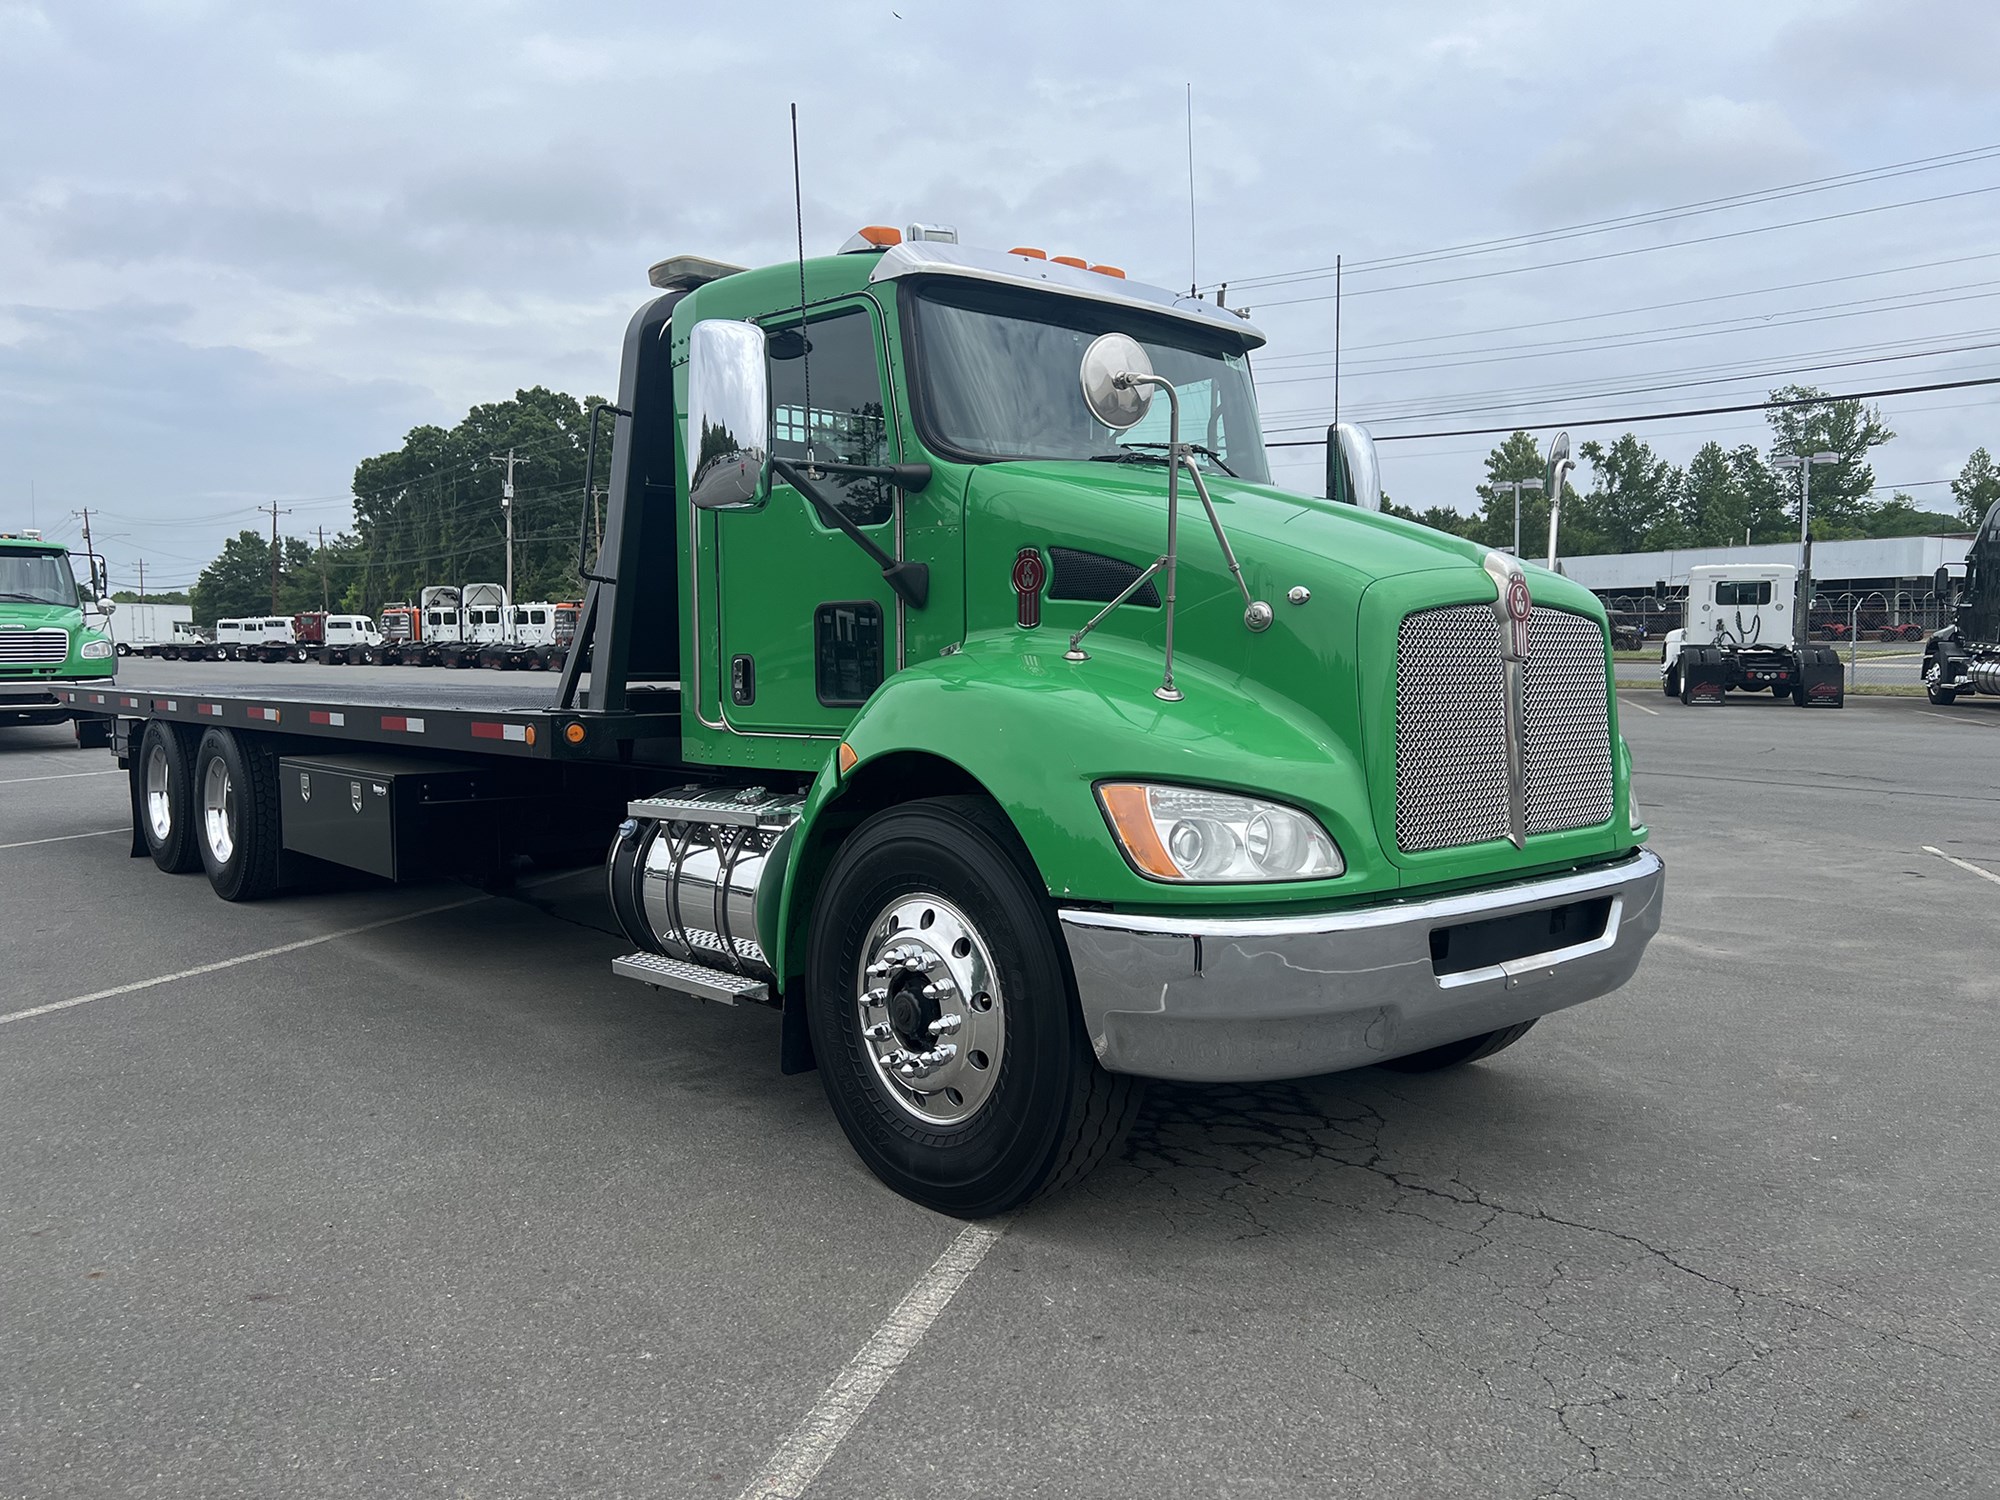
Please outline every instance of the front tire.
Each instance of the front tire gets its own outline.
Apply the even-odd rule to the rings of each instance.
[[[1384,1062],[1380,1066],[1389,1070],[1407,1073],[1428,1073],[1466,1065],[1492,1055],[1520,1040],[1536,1023],[1536,1018],[1516,1025],[1477,1035]]]
[[[141,797],[139,816],[148,851],[159,869],[170,874],[188,873],[200,867],[201,859],[194,831],[193,769],[198,742],[194,732],[162,720],[149,720],[140,741]]]
[[[1139,1080],[1104,1072],[1088,1045],[1049,903],[1011,826],[982,798],[950,797],[912,803],[871,817],[840,847],[818,893],[809,942],[806,1007],[819,1070],[832,1110],[858,1155],[894,1191],[936,1211],[967,1219],[998,1215],[1080,1178],[1122,1138],[1141,1097]]]
[[[278,888],[281,847],[279,794],[276,756],[272,751],[231,731],[211,728],[203,736],[195,759],[194,780],[195,831],[201,862],[217,895],[231,902],[256,901],[272,894]]]
[[[1666,696],[1671,698],[1680,696],[1680,672],[1677,665],[1669,668],[1663,678],[1663,691]]]

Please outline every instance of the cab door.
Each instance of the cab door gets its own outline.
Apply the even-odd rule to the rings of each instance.
[[[899,663],[898,601],[876,565],[848,536],[825,524],[802,494],[775,480],[769,501],[753,509],[714,511],[719,658],[712,663],[723,718],[736,732],[838,737],[860,705]],[[856,299],[815,311],[803,325],[795,318],[767,323],[772,454],[804,469],[808,460],[880,465],[897,461],[880,328],[872,303]],[[824,475],[820,486],[885,553],[897,556],[897,491],[881,479]]]

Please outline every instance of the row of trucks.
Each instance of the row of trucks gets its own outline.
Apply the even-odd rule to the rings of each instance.
[[[380,629],[372,616],[321,611],[218,619],[212,634],[197,629],[188,606],[130,605],[135,622],[117,635],[116,654],[170,660],[208,661],[319,662],[330,665],[411,665],[539,671],[560,669],[574,640],[580,603],[543,601],[511,605],[499,584],[425,588],[419,604],[390,604],[382,610]]]
[[[832,254],[750,270],[691,255],[660,262],[626,335],[615,420],[602,541],[561,676],[543,702],[501,681],[383,685],[375,674],[65,690],[76,707],[112,725],[131,800],[132,853],[240,903],[278,896],[331,864],[402,882],[597,861],[627,950],[608,967],[669,1003],[771,1008],[726,1035],[791,1074],[818,1069],[831,1111],[862,1161],[897,1193],[959,1218],[994,1216],[1079,1179],[1119,1143],[1149,1078],[1234,1084],[1375,1066],[1430,1074],[1512,1047],[1543,1016],[1617,990],[1659,926],[1665,875],[1632,792],[1603,605],[1574,580],[1383,511],[1372,442],[1352,425],[1339,428],[1340,499],[1285,491],[1273,481],[1248,359],[1265,336],[1235,312],[1070,256],[963,246],[946,227],[865,228]],[[397,649],[435,640],[420,599]]]

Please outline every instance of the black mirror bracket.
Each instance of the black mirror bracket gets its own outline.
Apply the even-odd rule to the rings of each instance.
[[[871,540],[805,472],[785,459],[770,459],[772,473],[796,490],[809,502],[824,523],[842,532],[875,562],[892,590],[912,608],[924,608],[928,595],[928,565],[922,562],[898,561]],[[919,488],[931,478],[929,465],[869,466],[815,462],[813,472],[841,473],[895,479],[898,473],[907,471],[919,482],[901,487]]]

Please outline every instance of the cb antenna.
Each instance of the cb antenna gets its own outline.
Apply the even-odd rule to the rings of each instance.
[[[799,319],[798,336],[800,340],[803,389],[802,427],[805,445],[806,475],[817,479],[812,429],[812,408],[810,386],[809,340],[805,328],[807,298],[803,243],[802,195],[798,135],[798,106],[793,102],[790,107],[792,152],[794,173],[795,220],[797,235],[799,289]]]
[[[1190,265],[1190,298],[1198,297],[1196,266],[1196,202],[1194,156],[1192,125],[1192,85],[1190,81],[1186,86],[1186,122],[1189,195]]]

